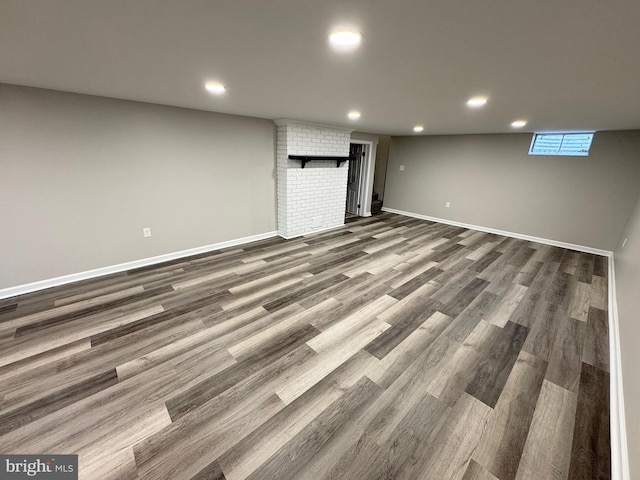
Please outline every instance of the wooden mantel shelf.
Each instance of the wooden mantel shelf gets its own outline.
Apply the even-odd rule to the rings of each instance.
[[[321,161],[336,161],[336,167],[340,167],[341,163],[345,162],[353,158],[349,156],[316,156],[294,155],[289,155],[288,158],[293,160],[297,160],[301,161],[301,168],[305,168],[306,163],[310,161],[320,160]]]

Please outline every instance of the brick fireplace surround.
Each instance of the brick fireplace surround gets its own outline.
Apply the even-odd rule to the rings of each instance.
[[[288,155],[349,156],[351,130],[305,123],[292,120],[276,120],[277,130],[277,219],[278,234],[286,238],[290,238],[313,232],[340,226],[344,224],[348,166],[348,162],[344,162],[338,168],[333,161],[310,161],[301,169],[301,162],[288,159]]]

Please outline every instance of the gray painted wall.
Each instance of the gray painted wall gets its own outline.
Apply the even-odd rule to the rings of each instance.
[[[640,337],[640,302],[638,298],[640,291],[640,197],[639,197],[627,226],[614,253],[615,265],[617,298],[622,365],[628,447],[631,473],[630,478],[640,478],[640,429],[640,378],[637,373],[640,357],[639,353]],[[627,243],[623,249],[622,243],[626,237]]]
[[[389,154],[389,149],[391,137],[390,136],[380,135],[379,140],[375,164],[375,173],[374,178],[373,193],[378,193],[380,200],[384,200],[384,194],[385,188],[387,167]]]
[[[398,137],[392,137],[391,142],[384,201],[386,207],[471,224],[607,250],[614,249],[640,189],[640,131],[596,132],[590,155],[585,157],[528,156],[531,134]],[[445,201],[451,201],[451,208],[445,208]],[[399,171],[400,164],[405,166],[405,171]]]
[[[2,212],[2,233],[0,237],[0,289],[267,232],[275,231],[275,126],[272,121],[0,84],[0,208]],[[152,238],[143,238],[142,227],[152,227]]]

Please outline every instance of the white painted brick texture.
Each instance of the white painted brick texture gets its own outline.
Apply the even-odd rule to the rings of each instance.
[[[291,237],[313,231],[344,225],[348,166],[345,162],[338,169],[333,161],[309,161],[303,170],[299,161],[287,159],[289,155],[349,156],[350,131],[288,122],[283,125],[278,125],[277,134],[277,171],[278,227],[279,233],[286,237]]]

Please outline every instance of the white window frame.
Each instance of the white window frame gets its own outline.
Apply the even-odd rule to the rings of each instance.
[[[579,132],[535,132],[532,139],[529,150],[529,155],[538,156],[588,156],[593,140],[595,133],[594,131],[583,131]],[[585,152],[567,151],[562,151],[562,144],[564,143],[565,137],[574,135],[591,135],[591,137],[588,148]],[[561,136],[563,137],[560,142],[560,146],[558,150],[554,152],[542,152],[534,150],[538,136],[550,135]]]

